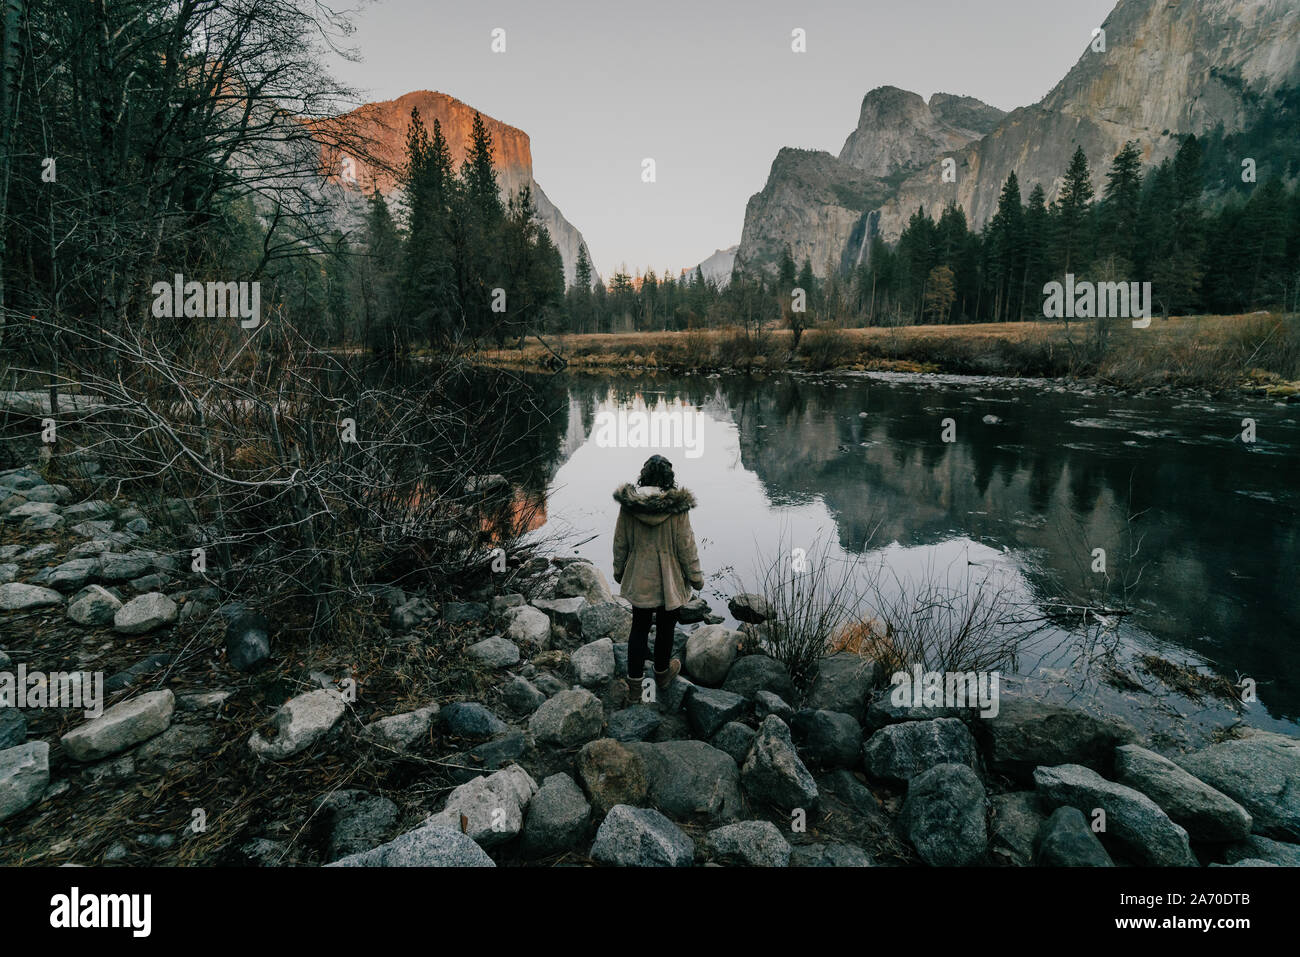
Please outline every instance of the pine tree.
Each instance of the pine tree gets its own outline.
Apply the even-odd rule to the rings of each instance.
[[[1116,271],[1130,271],[1135,259],[1138,240],[1138,221],[1142,189],[1141,166],[1141,154],[1135,142],[1129,140],[1114,158],[1107,176],[1107,186],[1100,212],[1102,228],[1100,246],[1103,255],[1114,259]]]
[[[1077,147],[1067,170],[1064,183],[1057,201],[1060,257],[1066,272],[1078,272],[1087,266],[1086,250],[1088,237],[1087,229],[1094,192],[1086,155],[1081,147]]]

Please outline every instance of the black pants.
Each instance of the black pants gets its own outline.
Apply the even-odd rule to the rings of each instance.
[[[656,632],[654,655],[654,667],[661,672],[667,669],[671,660],[677,614],[677,609],[671,610],[633,607],[632,622],[629,638],[628,663],[628,677],[635,679],[643,678],[644,661],[648,652],[648,639],[652,618],[655,624]]]

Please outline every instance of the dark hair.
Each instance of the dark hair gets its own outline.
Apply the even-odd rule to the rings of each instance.
[[[637,484],[644,486],[656,486],[665,490],[675,488],[675,479],[671,462],[661,455],[655,455],[646,460],[639,475]]]

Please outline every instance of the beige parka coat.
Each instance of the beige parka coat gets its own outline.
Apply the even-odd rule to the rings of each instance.
[[[613,494],[621,507],[614,534],[614,577],[621,587],[620,592],[634,607],[676,609],[690,600],[690,588],[702,589],[703,581],[695,538],[687,512],[697,504],[690,490],[679,488],[665,490],[652,486],[634,486],[629,483],[619,487]]]

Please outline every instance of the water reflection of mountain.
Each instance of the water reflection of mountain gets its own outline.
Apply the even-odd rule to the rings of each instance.
[[[621,403],[661,392],[690,402],[738,428],[742,466],[757,475],[773,505],[806,503],[819,496],[834,517],[843,548],[861,551],[874,528],[873,544],[929,545],[961,535],[1031,555],[1051,575],[1073,588],[1095,586],[1091,549],[1105,548],[1111,578],[1141,573],[1136,594],[1137,620],[1150,634],[1216,660],[1224,673],[1250,675],[1260,682],[1275,713],[1300,714],[1300,652],[1289,639],[1300,625],[1300,594],[1294,584],[1300,551],[1294,499],[1300,429],[1278,416],[1269,453],[1248,451],[1213,436],[1230,435],[1241,417],[1237,412],[994,386],[936,388],[863,379],[818,381],[776,378],[671,379],[649,376],[624,380],[571,378],[569,417],[559,466],[589,436],[597,405],[611,395]],[[956,422],[956,443],[940,441],[941,419]],[[986,413],[1002,417],[1000,426],[983,425]]]

